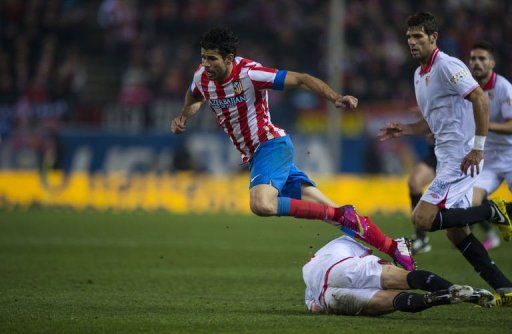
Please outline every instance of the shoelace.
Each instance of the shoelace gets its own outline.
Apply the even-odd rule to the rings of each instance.
[[[397,248],[399,251],[401,255],[407,256],[411,256],[409,248],[406,241],[402,238],[396,240],[397,244]]]

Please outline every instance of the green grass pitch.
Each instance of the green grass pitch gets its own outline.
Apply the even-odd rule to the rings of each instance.
[[[12,211],[0,210],[0,333],[29,333],[36,332],[59,333],[138,333],[142,332],[239,333],[243,332],[264,333],[386,333],[390,332],[439,333],[455,332],[474,333],[512,333],[512,308],[484,309],[467,304],[435,308],[416,314],[396,313],[379,318],[312,315],[306,311],[303,300],[304,289],[301,273],[302,264],[320,246],[340,234],[326,223],[282,218],[261,218],[250,216],[218,215],[173,215],[161,212],[155,213],[75,212],[52,209],[34,209],[26,211],[16,210]],[[431,235],[434,251],[417,257],[420,267],[434,271],[453,281],[487,287],[458,252],[451,247],[441,231]],[[410,235],[411,227],[405,216],[377,216],[373,219],[390,235]],[[508,276],[512,276],[512,244],[505,244],[490,253]]]

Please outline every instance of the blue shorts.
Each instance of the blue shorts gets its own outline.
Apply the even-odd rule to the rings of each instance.
[[[288,197],[296,199],[301,199],[301,184],[308,184],[312,186],[316,186],[314,182],[302,171],[297,168],[294,163],[294,147],[289,136],[285,136],[280,138],[272,139],[262,143],[257,149],[250,162],[250,188],[260,184],[270,184],[278,190],[278,197]]]

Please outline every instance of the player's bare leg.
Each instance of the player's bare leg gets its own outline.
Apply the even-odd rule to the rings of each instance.
[[[473,193],[472,206],[479,206],[488,195],[486,190],[481,188],[475,187],[473,189]]]
[[[446,234],[451,243],[456,246],[458,245],[467,237],[472,233],[470,228],[467,226],[465,227],[461,228],[451,228],[446,230]]]
[[[315,202],[334,207],[338,207],[340,205],[333,201],[324,194],[316,187],[315,187],[308,185],[303,184],[301,187],[302,197],[303,200],[306,200]]]
[[[395,307],[393,302],[395,299],[402,291],[398,290],[382,290],[375,293],[372,297],[368,303],[363,309],[361,313],[362,315],[373,316],[377,316],[391,313],[397,310]]]
[[[420,200],[418,204],[415,208],[412,213],[412,220],[414,225],[418,228],[424,231],[430,231],[432,227],[432,224],[435,218],[439,211],[439,209],[436,205]]]
[[[408,185],[409,195],[411,202],[411,212],[416,206],[421,198],[424,187],[430,183],[435,177],[435,170],[425,162],[419,162],[413,169],[408,180]],[[424,253],[431,250],[431,246],[426,232],[416,227],[412,240],[413,244],[412,246],[413,254],[418,253]]]
[[[277,213],[277,204],[278,190],[270,185],[265,184],[261,184],[255,186],[250,189],[250,205],[251,211],[255,214],[259,216],[275,216]]]

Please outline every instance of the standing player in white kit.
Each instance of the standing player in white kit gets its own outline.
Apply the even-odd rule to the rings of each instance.
[[[473,196],[473,205],[478,206],[504,182],[505,182],[512,193],[512,84],[502,76],[494,72],[495,63],[495,59],[494,55],[495,51],[494,46],[490,43],[485,41],[481,41],[474,44],[471,50],[469,63],[472,74],[489,98],[489,131],[485,145],[484,153],[485,159],[485,167],[479,178],[475,184]],[[489,236],[494,230],[489,230],[487,232]],[[496,239],[495,244],[499,244],[499,239]]]
[[[491,200],[471,208],[474,183],[483,166],[484,145],[488,129],[488,101],[482,89],[472,76],[468,68],[463,62],[440,51],[437,47],[438,30],[435,18],[431,13],[417,13],[407,20],[407,41],[413,58],[418,59],[421,66],[414,72],[414,83],[417,103],[424,118],[413,124],[389,123],[379,134],[381,140],[408,135],[425,135],[431,132],[435,138],[435,151],[437,159],[436,177],[429,186],[411,215],[413,222],[417,227],[427,231],[447,230],[448,237],[485,281],[495,289],[504,303],[512,302],[512,283],[499,269],[480,242],[469,230],[468,225],[489,220],[498,227],[504,239],[509,240],[512,236],[512,225],[506,209],[506,203],[501,200]]]
[[[409,312],[419,312],[434,306],[458,303],[465,301],[474,303],[484,307],[491,307],[497,305],[492,293],[483,289],[474,289],[469,286],[455,285],[431,272],[422,270],[414,270],[410,272],[395,266],[371,254],[371,250],[365,247],[349,237],[345,236],[333,240],[319,250],[315,254],[303,268],[303,278],[306,285],[305,302],[310,311],[316,313],[330,313],[348,315],[380,315],[396,311]],[[405,291],[410,289],[420,289],[430,292],[425,294],[421,294]]]

